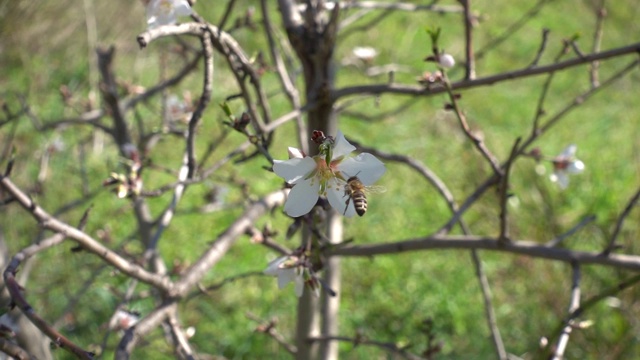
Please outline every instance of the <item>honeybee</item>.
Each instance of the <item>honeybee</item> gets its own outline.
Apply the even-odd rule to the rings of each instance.
[[[350,202],[352,202],[356,212],[359,216],[363,216],[367,210],[367,200],[366,193],[381,193],[387,190],[381,186],[366,186],[361,182],[357,176],[350,176],[348,179],[344,188],[344,194],[347,198],[345,203],[346,205],[343,215],[345,215],[349,207]]]

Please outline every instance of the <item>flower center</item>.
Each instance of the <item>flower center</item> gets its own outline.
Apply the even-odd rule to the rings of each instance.
[[[340,161],[332,161],[329,167],[324,158],[318,156],[315,158],[316,164],[316,168],[314,176],[319,182],[319,195],[326,195],[326,189],[331,187],[331,179],[342,179],[341,171],[337,170],[337,166]]]

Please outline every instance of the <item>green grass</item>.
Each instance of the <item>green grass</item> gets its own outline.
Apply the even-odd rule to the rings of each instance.
[[[511,232],[514,238],[545,242],[566,231],[587,215],[594,214],[598,219],[563,244],[569,248],[598,252],[606,243],[617,218],[640,181],[640,128],[638,124],[637,85],[640,75],[636,71],[576,109],[533,145],[552,157],[570,143],[578,144],[578,157],[586,163],[586,172],[571,178],[571,186],[563,192],[548,181],[549,163],[543,176],[536,173],[533,159],[519,159],[512,171],[511,189],[517,200],[510,208]],[[414,353],[425,350],[425,336],[416,330],[423,319],[433,319],[436,338],[443,345],[439,359],[493,358],[479,287],[468,252],[431,251],[409,254],[343,259],[340,334],[354,337],[358,331],[370,339],[411,345]],[[66,7],[48,4],[42,9],[13,4],[0,13],[0,31],[8,56],[0,61],[0,96],[11,106],[18,106],[14,92],[26,93],[31,111],[44,121],[75,114],[61,105],[57,89],[64,84],[80,95],[91,89],[82,7]],[[378,120],[366,119],[402,105],[407,97],[384,95],[378,101],[365,98],[339,117],[341,131],[364,145],[416,157],[448,184],[457,201],[463,201],[492,171],[461,133],[454,115],[443,110],[447,98],[441,95],[417,100],[403,112]],[[256,354],[275,359],[289,358],[285,351],[265,335],[252,332],[258,324],[247,319],[247,312],[265,320],[278,318],[278,330],[290,339],[294,336],[296,300],[291,285],[279,292],[273,278],[257,276],[239,279],[205,295],[200,295],[181,305],[182,325],[197,327],[192,343],[198,351],[234,359],[255,358]],[[571,273],[570,265],[505,254],[480,252],[494,295],[494,306],[507,351],[522,357],[535,353],[541,336],[548,336],[567,312]],[[111,171],[122,171],[114,145],[107,140],[104,153],[93,153],[90,128],[70,128],[40,134],[24,116],[13,141],[18,151],[13,180],[26,190],[35,187],[39,160],[46,145],[59,136],[66,143],[63,152],[52,154],[44,193],[33,196],[49,213],[82,196],[79,143],[84,143],[89,189],[98,190]],[[422,177],[397,163],[387,163],[388,172],[379,182],[389,191],[371,197],[367,216],[345,220],[345,236],[360,244],[402,240],[430,234],[446,222],[450,214],[447,205]],[[207,184],[188,188],[176,217],[159,244],[168,267],[193,263],[207,246],[241,213],[246,200],[237,186],[228,186],[224,211],[199,214],[207,190],[231,177],[244,181],[252,194],[265,194],[281,186],[282,181],[263,169],[269,162],[260,157],[246,163],[225,165]],[[396,73],[396,81],[408,83],[433,66],[422,61],[430,49],[424,26],[443,27],[442,47],[461,60],[464,52],[463,32],[457,21],[459,15],[439,15],[417,12],[388,17],[370,31],[339,38],[335,57],[338,62],[357,45],[374,46],[381,52],[374,65],[397,63],[412,71]],[[474,131],[481,131],[489,148],[503,161],[517,136],[528,136],[545,75],[464,91],[460,102]],[[564,40],[581,33],[578,43],[583,52],[590,52],[594,17],[585,2],[551,1],[541,14],[476,64],[479,77],[528,66],[536,55],[543,27],[551,30],[542,63],[552,62]],[[116,44],[115,72],[120,79],[151,87],[160,75],[160,55],[173,65],[182,61],[168,50],[176,43],[167,39],[139,51],[134,37],[145,28],[142,6],[120,1],[97,5],[100,45]],[[96,258],[85,253],[71,253],[69,243],[39,254],[26,287],[28,300],[49,322],[61,317],[67,302],[101,265]],[[637,357],[640,352],[637,336],[638,288],[619,293],[620,309],[600,304],[582,318],[595,321],[593,327],[573,332],[566,357],[586,359]],[[129,284],[123,276],[103,269],[86,291],[61,330],[82,346],[98,346],[102,341],[104,325]],[[93,199],[59,217],[75,226],[86,208],[93,205],[86,231],[93,236],[107,230],[111,240],[105,244],[137,256],[144,249],[136,240],[131,204],[103,190]],[[245,272],[261,271],[273,255],[244,236],[206,277],[205,286]],[[200,127],[197,151],[200,155],[221,132],[224,117],[217,104],[239,91],[222,58],[216,57],[214,97]],[[491,41],[528,9],[512,2],[477,1],[473,7],[483,19],[474,30],[476,50]],[[610,3],[604,29],[603,50],[635,42],[640,26],[634,1]],[[545,107],[547,119],[589,88],[587,65],[556,74]],[[0,225],[12,254],[40,237],[38,227],[21,209],[11,206],[1,209]],[[496,192],[491,190],[463,217],[475,234],[496,235],[499,223]],[[590,266],[582,268],[584,300],[630,276],[629,272]],[[183,143],[168,137],[150,153],[153,163],[174,169],[180,164]],[[173,357],[158,330],[146,338],[136,358]],[[294,124],[287,124],[275,135],[271,153],[276,160],[286,158],[286,146],[295,146]],[[387,81],[384,75],[373,80],[354,68],[339,68],[336,87]],[[637,253],[638,218],[636,209],[626,222],[619,241],[626,252]],[[233,34],[249,55],[266,49],[261,31],[239,30]],[[343,359],[386,358],[381,349],[344,343],[340,347]],[[258,228],[267,223],[279,232],[275,239],[294,249],[297,240],[283,240],[289,220],[278,210],[259,221]],[[148,130],[159,123],[160,98],[142,105],[138,110]],[[152,189],[172,182],[175,176],[150,169],[144,173],[145,188]],[[171,92],[179,94],[188,89],[197,98],[201,88],[199,74],[190,76]],[[245,139],[233,132],[212,156],[211,164]],[[632,56],[600,63],[603,80],[632,60]],[[195,9],[216,24],[225,6],[197,4]],[[274,118],[291,110],[282,95],[270,98]],[[154,307],[153,299],[135,297],[128,306],[145,314]],[[171,193],[148,200],[154,217],[167,206]],[[268,73],[262,78],[269,94],[279,86],[275,75]],[[0,127],[0,147],[4,147],[11,126]],[[238,1],[236,7],[239,14],[255,2]],[[237,113],[245,109],[236,99],[229,103]],[[375,18],[370,13],[354,25],[362,25]],[[17,13],[32,26],[12,19]],[[452,71],[452,80],[460,79],[461,70]],[[118,336],[109,338],[111,352]]]

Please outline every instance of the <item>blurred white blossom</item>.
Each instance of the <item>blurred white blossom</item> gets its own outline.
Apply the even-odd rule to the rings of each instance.
[[[550,177],[551,181],[556,182],[562,189],[566,189],[569,184],[569,174],[577,174],[583,172],[585,168],[584,163],[575,157],[577,146],[572,144],[565,148],[562,153],[555,157],[552,161],[554,170]]]
[[[170,94],[166,99],[165,103],[168,120],[171,122],[181,121],[188,122],[192,115],[192,108],[186,99],[180,99],[176,94]]]
[[[439,56],[439,64],[442,68],[446,68],[447,69],[452,68],[455,64],[455,60],[453,56],[449,54],[445,53],[444,53]]]
[[[375,48],[371,47],[355,47],[353,50],[353,55],[358,59],[365,62],[371,62],[378,54],[377,50]]]
[[[122,309],[118,309],[113,315],[110,321],[109,325],[109,329],[114,330],[126,330],[136,324],[140,319],[140,314]]]
[[[146,7],[146,12],[148,27],[151,29],[158,26],[174,24],[177,20],[178,16],[187,16],[192,14],[192,10],[189,4],[186,0],[150,0]]]
[[[269,264],[267,268],[263,272],[264,274],[277,277],[278,285],[279,289],[281,289],[289,283],[294,281],[295,288],[295,292],[298,297],[302,296],[304,289],[304,268],[299,263],[299,259],[294,256],[285,256],[276,259]]]
[[[275,173],[293,186],[285,204],[284,210],[289,216],[296,217],[302,216],[310,212],[317,202],[320,195],[325,196],[328,200],[330,205],[340,213],[351,218],[356,212],[353,206],[347,207],[348,194],[345,194],[344,187],[348,178],[355,175],[366,187],[379,179],[386,170],[385,165],[374,156],[368,153],[362,153],[355,157],[346,157],[356,148],[347,142],[343,134],[339,131],[331,145],[321,150],[319,155],[312,157],[307,156],[299,157],[302,153],[294,148],[289,148],[291,159],[287,160],[275,160],[273,167]]]

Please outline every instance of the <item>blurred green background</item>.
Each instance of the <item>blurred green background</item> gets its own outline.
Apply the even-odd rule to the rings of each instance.
[[[93,46],[116,46],[115,72],[124,85],[153,86],[161,76],[164,60],[169,76],[183,64],[175,39],[163,39],[140,51],[135,37],[146,29],[144,9],[141,3],[118,0],[106,2],[78,1],[20,2],[0,1],[0,101],[16,111],[22,98],[41,122],[77,115],[74,109],[63,106],[58,89],[64,85],[80,100],[96,89],[97,77]],[[510,212],[512,238],[544,243],[568,230],[586,216],[594,214],[598,219],[562,244],[568,248],[599,252],[606,245],[617,219],[640,183],[639,75],[637,70],[572,111],[534,144],[547,156],[555,156],[571,143],[578,146],[577,156],[587,165],[584,173],[572,177],[570,187],[564,191],[548,180],[552,165],[519,158],[512,170]],[[426,337],[417,330],[424,319],[433,319],[435,339],[443,345],[437,359],[494,359],[479,288],[469,253],[451,250],[423,252],[363,259],[344,259],[340,334],[352,337],[359,331],[370,339],[413,345],[410,350],[417,353],[426,349]],[[30,192],[41,206],[73,225],[89,205],[94,204],[86,231],[133,257],[143,250],[136,240],[131,204],[101,187],[101,182],[120,166],[116,147],[105,137],[104,149],[99,148],[93,128],[70,126],[38,133],[28,116],[0,128],[0,146],[5,164],[9,138],[17,150],[13,181]],[[425,163],[449,186],[458,202],[464,200],[492,171],[465,138],[452,114],[444,111],[445,95],[419,98],[385,95],[361,99],[340,115],[340,128],[349,138],[384,151],[408,155]],[[278,331],[293,339],[296,300],[291,287],[278,292],[274,278],[252,276],[229,283],[207,295],[200,295],[182,304],[183,325],[196,328],[192,343],[199,352],[232,359],[289,358],[272,339],[253,331],[257,325],[247,314],[266,320],[278,318]],[[93,255],[70,253],[71,242],[40,254],[33,262],[26,295],[36,310],[77,343],[91,350],[103,341],[105,325],[130,281],[102,266]],[[535,354],[540,338],[551,334],[568,310],[572,268],[567,264],[501,253],[480,252],[491,285],[498,324],[508,353],[527,358]],[[196,260],[206,246],[240,214],[247,200],[240,188],[244,187],[256,197],[281,187],[281,180],[263,169],[269,162],[260,157],[239,165],[227,164],[206,183],[189,188],[174,221],[161,240],[161,252],[175,269]],[[339,39],[334,59],[339,66],[357,46],[374,46],[379,52],[372,65],[398,64],[397,82],[414,84],[422,72],[436,70],[422,59],[431,51],[425,26],[442,28],[441,46],[458,59],[464,59],[463,29],[459,13],[402,12],[379,18],[381,11],[374,11],[352,24]],[[366,217],[345,219],[345,236],[359,244],[401,240],[431,234],[451,216],[445,203],[423,178],[400,164],[387,163],[388,172],[379,182],[389,191],[371,197]],[[541,64],[551,63],[562,47],[562,40],[578,35],[577,43],[584,54],[592,51],[598,1],[558,1],[547,1],[538,14],[477,62],[477,77],[523,68],[532,62],[539,47],[543,27],[551,30]],[[473,130],[481,133],[492,152],[504,161],[516,137],[529,135],[545,75],[462,91],[461,105]],[[632,288],[595,307],[580,319],[594,320],[593,326],[573,332],[566,355],[568,359],[628,359],[640,357],[639,289]],[[506,1],[473,1],[472,6],[479,19],[473,35],[476,51],[495,40],[535,5]],[[638,42],[640,7],[632,0],[607,2],[601,48],[605,50]],[[214,97],[199,129],[199,154],[224,131],[224,115],[216,104],[239,91],[223,58],[216,56]],[[261,271],[275,255],[246,238],[242,239],[208,275],[207,285],[244,272]],[[588,65],[556,73],[545,107],[547,119],[590,87]],[[0,225],[12,254],[43,236],[34,221],[18,206],[0,207]],[[464,217],[474,234],[496,236],[499,231],[498,193],[489,190]],[[261,50],[268,54],[257,1],[236,1],[233,20],[255,6],[257,29],[241,28],[231,33],[251,56]],[[582,295],[584,300],[634,274],[602,266],[583,266]],[[149,156],[158,167],[178,169],[183,145],[178,138],[165,137]],[[274,117],[291,111],[274,72],[267,72],[262,79]],[[344,65],[337,69],[337,88],[365,83],[385,83],[386,76],[368,77],[363,68]],[[640,212],[633,209],[617,241],[625,253],[636,254]],[[158,330],[135,353],[137,358],[173,358]],[[341,356],[346,359],[393,359],[379,348],[341,344]],[[285,159],[287,146],[296,146],[292,122],[277,132],[270,152],[275,159]],[[150,128],[160,125],[161,99],[157,97],[139,106],[134,115]],[[218,24],[227,3],[200,1],[193,8],[213,24]],[[143,173],[146,190],[172,182],[176,176],[155,168]],[[279,231],[276,239],[283,242],[290,219],[277,211],[259,221]],[[188,90],[196,99],[201,89],[201,68],[170,92],[179,95]],[[203,214],[199,210],[212,190],[225,192],[224,210]],[[634,60],[633,55],[601,62],[600,74],[602,81]],[[144,314],[155,304],[142,284],[129,307]],[[245,139],[231,132],[211,160],[218,160]],[[43,156],[53,145],[59,146],[51,153],[43,185],[37,184]],[[148,199],[155,215],[164,209],[171,196]],[[84,196],[88,201],[67,211],[62,207]],[[269,4],[275,25],[280,25],[274,1]],[[461,67],[451,70],[452,81],[462,78]],[[119,339],[110,336],[107,359]],[[237,112],[244,110],[239,100],[229,104]],[[364,33],[350,30],[374,22]],[[242,185],[221,186],[229,178]],[[66,304],[77,297],[78,303],[70,310]],[[196,47],[198,39],[182,39]],[[295,239],[284,244],[295,248]],[[68,355],[57,349],[60,359]]]

